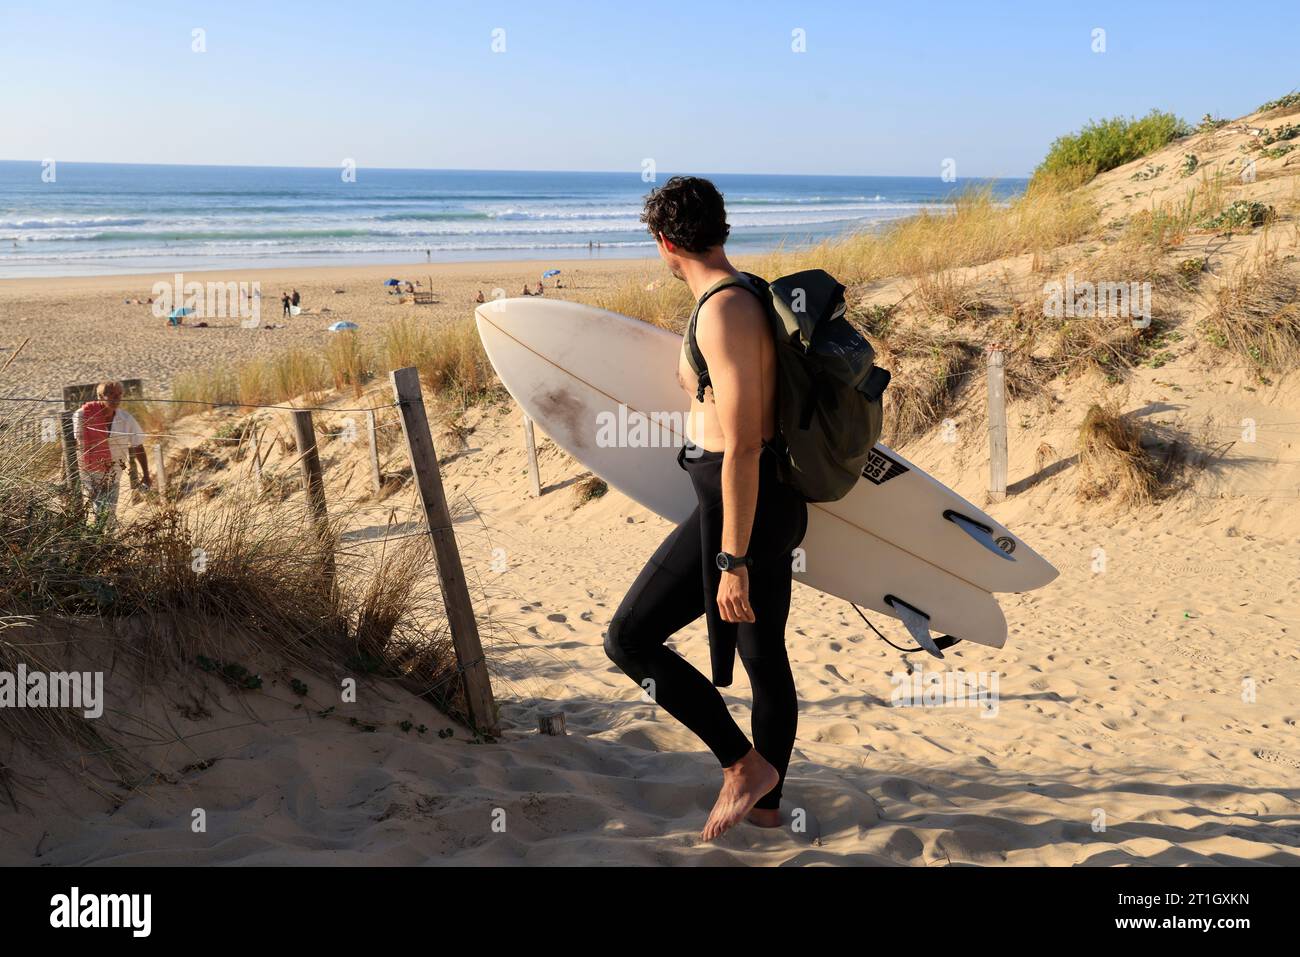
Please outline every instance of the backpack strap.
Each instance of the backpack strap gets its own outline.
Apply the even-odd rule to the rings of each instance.
[[[688,364],[697,378],[698,383],[696,397],[697,401],[703,402],[705,389],[711,384],[706,362],[698,345],[696,334],[697,319],[701,308],[708,299],[724,289],[734,286],[740,286],[750,291],[767,306],[763,296],[756,284],[762,282],[758,277],[744,272],[724,278],[707,289],[697,302],[688,321],[684,337],[684,349]]]

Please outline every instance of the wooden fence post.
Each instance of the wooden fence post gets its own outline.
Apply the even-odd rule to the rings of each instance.
[[[253,445],[252,466],[252,471],[255,483],[259,493],[263,486],[262,480],[260,442],[260,437],[261,431],[255,422],[252,427],[252,441]]]
[[[990,459],[990,480],[988,496],[990,502],[1000,502],[1006,499],[1008,462],[1008,443],[1004,370],[1004,353],[999,349],[994,348],[989,351],[987,364]]]
[[[62,411],[60,415],[60,425],[65,475],[65,480],[70,490],[77,491],[80,483],[77,450],[73,427],[73,411]]]
[[[308,508],[317,531],[323,542],[327,543],[331,540],[322,473],[311,410],[295,410],[291,413],[295,432],[295,438]],[[324,560],[324,571],[327,587],[333,588],[335,576],[335,564],[332,548],[327,548]]]
[[[383,483],[382,474],[380,468],[377,444],[377,423],[375,411],[371,410],[367,412],[369,425],[368,437],[369,449],[369,458],[373,490],[376,498],[381,494]]]
[[[525,446],[528,456],[530,477],[533,496],[540,499],[541,493],[540,478],[536,452],[533,423],[530,417],[524,412],[523,419],[523,425],[525,440]]]
[[[538,719],[538,730],[541,735],[562,736],[567,734],[565,713],[561,711],[547,714],[539,714]]]
[[[413,472],[434,550],[449,627],[463,679],[462,685],[471,723],[476,730],[495,736],[499,731],[492,691],[484,654],[445,495],[416,369],[409,367],[393,371],[391,377],[400,412]]]

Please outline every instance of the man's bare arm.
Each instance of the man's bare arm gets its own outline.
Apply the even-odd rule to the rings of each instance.
[[[698,330],[698,341],[709,370],[716,410],[725,441],[722,469],[723,524],[722,549],[732,555],[746,555],[756,508],[759,479],[759,460],[762,449],[763,394],[761,337],[768,334],[767,319],[757,299],[747,291],[728,288],[711,298],[704,306],[705,317]]]

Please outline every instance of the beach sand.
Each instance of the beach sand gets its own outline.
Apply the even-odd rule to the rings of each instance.
[[[184,273],[182,283],[259,283],[263,299],[259,329],[242,328],[239,315],[210,319],[208,328],[196,328],[193,319],[174,329],[149,306],[123,300],[148,300],[157,281],[175,285],[175,274],[0,280],[0,365],[30,336],[30,340],[6,371],[3,386],[13,394],[59,395],[64,384],[93,382],[108,378],[143,378],[146,395],[165,395],[177,371],[245,361],[294,346],[320,348],[328,337],[327,326],[343,319],[359,324],[363,337],[377,336],[384,325],[404,316],[420,316],[435,324],[468,318],[478,290],[490,297],[496,288],[517,297],[526,283],[534,291],[544,269],[559,267],[564,288],[557,290],[554,279],[545,280],[547,294],[589,301],[630,275],[666,278],[666,269],[656,260],[585,260],[550,262],[491,262],[261,269]],[[418,305],[387,293],[383,283],[389,277],[432,285],[436,304]],[[294,289],[302,294],[303,315],[282,317],[281,292]]]

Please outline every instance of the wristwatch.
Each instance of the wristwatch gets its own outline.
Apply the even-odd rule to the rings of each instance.
[[[730,571],[742,566],[747,567],[752,566],[752,558],[745,556],[735,556],[721,550],[716,557],[716,564],[719,569],[725,571]]]

